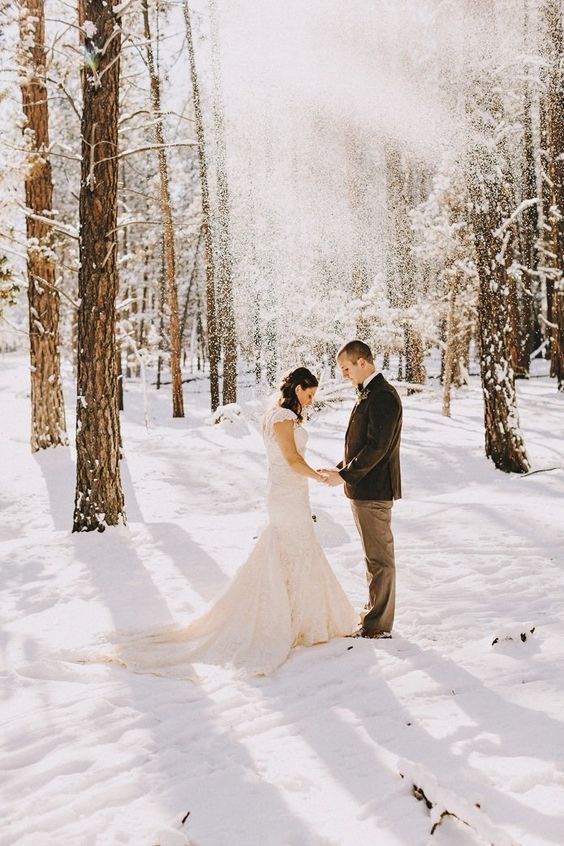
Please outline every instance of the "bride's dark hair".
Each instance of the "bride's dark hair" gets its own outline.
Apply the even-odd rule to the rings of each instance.
[[[280,397],[277,403],[283,408],[291,409],[297,416],[300,423],[303,419],[302,414],[302,407],[296,395],[296,389],[298,385],[303,389],[309,388],[318,387],[318,381],[314,374],[308,369],[304,367],[299,367],[290,371],[284,376],[280,386]]]

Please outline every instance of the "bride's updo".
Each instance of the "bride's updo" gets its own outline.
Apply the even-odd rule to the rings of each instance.
[[[318,387],[318,381],[314,374],[308,369],[304,367],[299,367],[290,371],[284,376],[280,385],[280,396],[278,403],[281,407],[289,409],[296,414],[299,422],[301,423],[303,419],[302,414],[302,407],[296,395],[296,389],[298,385],[303,389]]]

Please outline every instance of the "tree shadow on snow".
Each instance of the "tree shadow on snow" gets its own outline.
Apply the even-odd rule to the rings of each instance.
[[[69,449],[65,447],[58,447],[47,450],[42,450],[34,454],[33,458],[39,466],[45,481],[54,528],[57,531],[68,531],[72,530],[76,476],[75,464],[71,458]]]
[[[215,560],[198,545],[185,530],[176,523],[156,522],[145,524],[152,536],[155,545],[174,561],[175,566],[185,577],[190,586],[206,601],[210,601],[218,597],[228,581],[227,575],[218,565]]]
[[[520,825],[531,835],[538,834],[560,845],[563,818],[533,808],[493,785],[486,773],[471,766],[470,757],[475,753],[517,759],[512,777],[523,777],[523,756],[544,761],[558,770],[557,750],[564,747],[564,725],[542,713],[510,702],[487,687],[463,668],[433,650],[423,650],[397,635],[382,648],[396,652],[401,660],[408,663],[405,672],[420,671],[433,678],[441,695],[449,695],[453,689],[453,702],[467,714],[470,723],[458,728],[448,737],[435,738],[421,725],[429,716],[429,701],[433,693],[410,697],[411,710],[405,707],[377,671],[379,645],[375,646],[368,641],[356,641],[351,651],[349,641],[335,641],[325,647],[327,663],[319,662],[319,646],[294,652],[288,663],[269,680],[250,683],[259,690],[267,707],[280,712],[324,763],[333,778],[362,805],[371,802],[373,814],[382,814],[377,823],[388,826],[405,844],[410,844],[411,819],[422,812],[422,804],[411,798],[400,804],[404,814],[410,806],[414,812],[404,819],[390,800],[390,775],[397,777],[398,791],[409,790],[412,785],[402,782],[398,771],[391,771],[378,755],[378,747],[422,766],[447,790],[457,795],[468,805],[479,800],[494,825]],[[321,702],[311,695],[311,681],[314,672]],[[427,699],[424,717],[418,718],[417,702]],[[357,677],[362,681],[358,689],[342,680]],[[367,677],[374,680],[368,698],[366,683]],[[364,730],[372,742],[365,744],[361,739]],[[489,740],[481,735],[494,735],[496,739]],[[316,662],[308,671],[309,660]],[[427,823],[423,817],[421,832]]]

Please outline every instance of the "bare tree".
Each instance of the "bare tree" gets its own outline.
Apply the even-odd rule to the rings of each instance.
[[[83,75],[82,146],[81,180],[79,204],[80,228],[79,252],[80,256],[79,286],[77,410],[77,477],[73,531],[103,530],[105,526],[125,522],[124,501],[119,468],[120,450],[120,430],[118,404],[116,321],[116,298],[118,294],[117,239],[118,133],[121,33],[118,18],[106,0],[84,0],[83,15],[89,26],[85,34],[85,66]]]
[[[208,352],[210,372],[210,385],[211,405],[213,412],[219,406],[219,380],[218,369],[220,353],[220,344],[218,335],[216,303],[215,270],[211,222],[206,145],[198,75],[196,66],[189,5],[187,0],[183,0],[183,5],[193,96],[198,145],[202,202],[202,230],[205,247],[206,263],[207,332],[208,336]]]
[[[27,250],[27,261],[31,380],[31,448],[34,452],[51,446],[67,444],[64,402],[60,372],[59,329],[60,298],[57,283],[54,230],[49,222],[53,217],[52,207],[53,187],[49,150],[49,125],[43,0],[23,0],[20,19],[21,61],[25,71],[20,80],[25,118],[24,137],[27,150],[25,180]]]
[[[181,366],[180,331],[173,222],[167,159],[161,105],[160,80],[156,66],[152,47],[148,0],[142,0],[142,6],[146,53],[150,79],[151,105],[153,116],[154,136],[158,157],[160,188],[160,201],[163,229],[164,283],[169,315],[170,357],[172,384],[173,417],[184,417]]]

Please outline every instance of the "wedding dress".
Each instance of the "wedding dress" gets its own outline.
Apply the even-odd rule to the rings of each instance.
[[[247,561],[241,566],[227,590],[206,613],[186,627],[170,628],[154,634],[137,638],[115,647],[108,656],[99,655],[97,659],[118,663],[134,671],[178,678],[194,678],[193,663],[220,665],[237,669],[253,675],[267,675],[286,660],[293,646],[308,646],[349,634],[355,629],[358,618],[330,566],[315,535],[310,506],[307,478],[294,472],[287,463],[274,437],[274,423],[286,420],[293,420],[296,449],[303,456],[308,436],[292,411],[275,406],[263,417],[263,435],[268,461],[267,502],[268,521]]]

